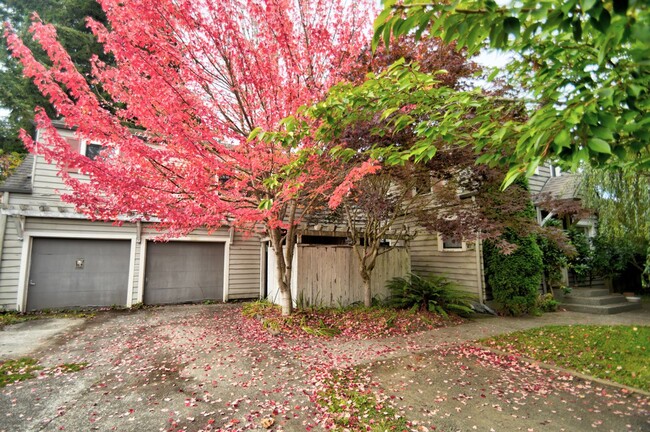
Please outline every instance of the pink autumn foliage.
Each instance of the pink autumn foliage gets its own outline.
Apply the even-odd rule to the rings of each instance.
[[[57,39],[55,28],[34,16],[30,32],[52,62],[47,66],[38,62],[23,41],[5,24],[5,36],[13,56],[23,64],[24,72],[50,100],[78,137],[103,145],[106,149],[94,161],[72,151],[67,142],[59,137],[43,110],[37,110],[36,123],[44,133],[39,144],[23,133],[23,139],[30,150],[56,163],[70,192],[63,197],[93,219],[114,219],[119,215],[163,220],[171,235],[182,235],[202,225],[214,230],[227,222],[244,229],[256,226],[277,227],[284,223],[287,203],[334,192],[333,203],[353,185],[354,177],[348,177],[342,185],[336,185],[327,156],[315,152],[301,163],[299,173],[288,175],[285,168],[301,157],[296,148],[309,148],[316,144],[307,140],[290,147],[262,140],[246,140],[253,129],[279,130],[280,120],[296,112],[299,107],[318,100],[351,69],[361,50],[368,45],[374,2],[337,0],[290,1],[286,0],[221,1],[197,0],[99,0],[110,23],[110,29],[89,18],[88,26],[116,61],[109,65],[93,57],[91,77],[82,77]],[[354,175],[374,172],[374,163],[361,165]],[[273,202],[270,207],[259,206],[262,201]],[[90,180],[76,175],[76,171],[88,175]],[[280,182],[267,182],[278,175]],[[97,94],[108,94],[108,100]]]

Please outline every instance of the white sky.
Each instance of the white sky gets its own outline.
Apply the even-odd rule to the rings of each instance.
[[[473,60],[480,65],[486,67],[504,67],[513,56],[511,53],[501,51],[493,50],[484,50],[476,56]]]

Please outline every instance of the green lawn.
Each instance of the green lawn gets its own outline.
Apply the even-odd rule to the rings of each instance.
[[[0,313],[0,331],[5,326],[38,319],[65,318],[90,318],[96,315],[94,311],[77,310],[63,311],[49,311],[48,310],[35,312],[26,313],[12,312],[14,311]]]
[[[4,361],[0,361],[0,388],[15,382],[28,380],[36,377],[36,372],[39,371],[44,374],[63,373],[71,373],[78,372],[88,367],[88,363],[84,362],[80,363],[65,363],[49,368],[45,368],[39,365],[37,359],[26,357]]]
[[[612,326],[575,325],[571,326],[548,326],[480,340],[485,345],[509,352],[514,352],[533,359],[575,370],[582,373],[650,391],[650,326]]]
[[[3,387],[10,383],[27,380],[33,378],[36,371],[43,369],[42,367],[37,364],[37,360],[25,357],[19,359],[0,362],[0,387]]]

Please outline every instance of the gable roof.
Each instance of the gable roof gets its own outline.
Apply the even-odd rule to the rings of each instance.
[[[0,191],[5,192],[11,192],[32,194],[32,172],[34,161],[34,155],[28,154],[18,167],[16,169],[5,181],[0,187]]]
[[[566,200],[579,199],[579,191],[581,180],[581,176],[574,174],[562,174],[564,175],[549,178],[541,190],[539,196],[545,195],[554,199]]]

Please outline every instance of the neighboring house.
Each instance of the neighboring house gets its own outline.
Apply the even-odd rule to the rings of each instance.
[[[0,310],[24,311],[75,306],[131,306],[137,303],[156,304],[251,298],[259,298],[262,294],[262,244],[257,236],[244,234],[224,228],[210,235],[206,230],[197,230],[187,237],[164,242],[154,242],[158,235],[152,223],[131,222],[128,218],[122,218],[120,226],[110,222],[93,222],[75,211],[72,205],[62,202],[57,191],[67,188],[58,176],[56,167],[44,161],[42,156],[29,155],[15,172],[0,187],[2,194],[2,208],[0,218]],[[92,157],[95,145],[77,139],[72,131],[61,126],[58,132],[83,154]]]

